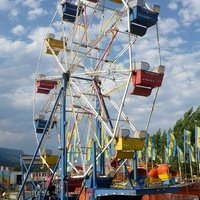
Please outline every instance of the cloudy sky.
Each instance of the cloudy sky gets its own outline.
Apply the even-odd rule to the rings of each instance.
[[[35,137],[33,131],[32,115],[34,86],[34,76],[45,31],[48,27],[51,19],[56,9],[57,1],[38,0],[14,0],[8,1],[4,0],[0,0],[0,14],[1,18],[0,23],[0,89],[0,147],[20,149],[27,153],[33,153],[36,146]],[[151,5],[155,3],[161,5],[161,12],[159,18],[159,27],[162,62],[166,67],[166,71],[163,84],[160,90],[150,129],[151,133],[159,128],[164,130],[172,127],[177,120],[191,107],[195,108],[199,106],[200,88],[200,81],[199,77],[200,73],[200,14],[199,10],[200,4],[200,0],[150,0],[146,2]],[[152,56],[148,46],[145,46],[145,42],[140,41],[138,48],[138,52],[145,52],[144,56]],[[137,110],[138,121],[143,119],[141,117],[145,111],[145,106],[141,104],[141,108]],[[149,31],[147,38],[155,37],[155,35],[151,36]]]

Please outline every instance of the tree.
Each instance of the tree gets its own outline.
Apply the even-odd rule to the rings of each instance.
[[[163,162],[165,159],[164,146],[168,145],[167,144],[167,135],[168,131],[172,132],[173,132],[176,139],[177,144],[183,151],[183,139],[184,129],[191,131],[191,144],[194,145],[195,143],[195,125],[200,126],[200,106],[194,111],[193,108],[191,108],[186,112],[185,112],[181,118],[177,120],[173,128],[172,126],[167,132],[165,129],[162,133],[160,128],[154,135],[153,136],[153,137],[157,151],[157,155],[162,159]],[[177,156],[173,158],[172,158],[170,163],[172,167],[174,170],[178,169],[178,161]],[[187,166],[188,169],[187,169],[189,172],[189,167]],[[159,162],[159,159],[155,160]]]

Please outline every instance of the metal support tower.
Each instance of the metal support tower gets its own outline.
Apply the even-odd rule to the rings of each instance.
[[[50,123],[53,117],[54,117],[54,113],[56,109],[62,93],[63,91],[63,87],[61,88],[54,105],[53,109],[47,122],[41,137],[38,145],[32,158],[32,159],[28,168],[22,184],[22,186],[19,192],[17,199],[18,200],[20,199],[22,192],[24,189],[26,183],[28,179],[28,177],[31,171],[35,160],[37,155],[38,155],[39,150],[43,142],[45,134],[47,133],[50,126]]]
[[[66,139],[66,123],[67,125],[66,118],[66,91],[69,80],[69,73],[63,73],[62,78],[62,83],[63,91],[61,99],[61,111],[60,109],[61,115],[61,122],[60,120],[61,126],[61,130],[60,134],[61,138],[61,166],[60,164],[61,172],[61,189],[60,198],[61,200],[68,199],[67,194],[65,199],[66,190],[67,192],[66,187],[65,180],[67,173],[67,156]]]
[[[102,126],[101,122],[97,119],[96,120],[96,131],[98,139],[101,145],[101,148],[103,148],[104,143],[102,135]],[[101,173],[101,174],[105,174],[105,154],[103,153],[97,163],[97,171]],[[101,115],[101,110],[100,101],[98,97],[96,97],[96,110],[98,113],[100,117]],[[99,92],[99,96],[101,99],[101,90],[99,86],[97,90],[98,94]],[[101,83],[97,81],[97,85]],[[101,152],[101,149],[99,149],[98,152]]]

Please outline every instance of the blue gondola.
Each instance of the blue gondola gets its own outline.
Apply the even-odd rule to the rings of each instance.
[[[35,121],[36,133],[43,133],[44,130],[46,126],[47,122],[47,120],[41,119],[36,119]],[[51,130],[53,128],[56,122],[55,121],[52,123]]]
[[[146,8],[140,7],[141,6],[136,6],[131,9],[130,10],[130,18],[131,22],[147,27],[151,27],[151,26],[155,25],[158,19],[158,13],[152,11]]]
[[[147,30],[147,28],[139,25],[131,22],[130,27],[130,32],[135,35],[142,36],[144,36],[146,34]]]
[[[78,8],[78,6],[74,4],[67,2],[66,2],[62,4],[63,17],[63,21],[65,21],[69,22],[74,23],[76,19],[76,13],[79,16],[81,12],[81,8]],[[78,9],[78,14],[77,12]]]
[[[36,132],[39,133],[43,133],[45,127],[47,123],[47,120],[40,119],[36,119],[35,122]]]
[[[138,6],[134,6],[134,7],[130,9],[130,32],[136,35],[141,36],[145,35],[148,28],[155,25],[158,19],[158,17],[159,13],[153,11],[143,7]]]

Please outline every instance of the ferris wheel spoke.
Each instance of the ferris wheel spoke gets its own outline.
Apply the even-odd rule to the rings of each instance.
[[[137,129],[135,127],[129,119],[129,117],[122,111],[121,115],[122,117],[125,121],[126,122],[129,124],[131,129],[135,132]],[[120,109],[120,105],[119,107],[116,102],[113,100],[111,96],[109,96],[109,98],[108,98],[110,103],[111,103],[116,110],[118,113]],[[106,92],[106,95],[109,95],[110,92]],[[124,82],[123,85],[123,86],[128,83]],[[116,89],[115,87],[114,89]]]
[[[96,108],[94,108],[85,96],[84,94],[83,96],[83,94],[74,82],[72,81],[71,83],[76,90],[77,90],[79,94],[82,98],[82,100],[86,103],[93,113],[95,117],[96,118],[100,121],[107,131],[110,136],[112,137],[113,135],[112,131],[111,131],[104,121],[102,117],[97,113]]]

